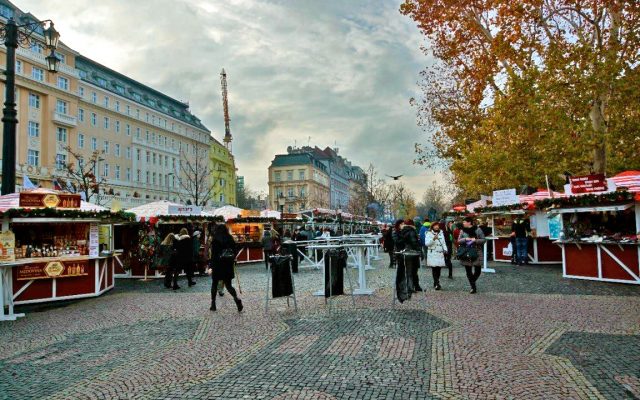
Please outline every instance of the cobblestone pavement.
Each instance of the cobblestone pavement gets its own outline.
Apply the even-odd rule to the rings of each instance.
[[[209,312],[209,278],[199,278],[196,286],[175,291],[163,289],[161,281],[118,280],[116,289],[104,296],[71,303],[23,307],[28,317],[0,325],[0,399],[98,399],[102,398],[189,399],[629,399],[640,398],[640,287],[563,279],[559,267],[498,267],[498,273],[481,275],[478,295],[469,295],[463,268],[455,268],[453,280],[443,278],[443,291],[433,292],[426,269],[421,272],[422,285],[428,292],[402,304],[393,304],[391,287],[394,271],[378,260],[367,274],[374,296],[357,296],[354,308],[349,296],[339,296],[326,305],[324,299],[311,294],[321,287],[321,271],[304,267],[296,277],[298,313],[282,299],[272,300],[268,314],[264,310],[264,263],[239,267],[245,312],[238,314],[228,293],[218,301],[218,312]]]

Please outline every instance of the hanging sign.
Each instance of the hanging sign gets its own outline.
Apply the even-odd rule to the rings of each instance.
[[[15,261],[15,234],[11,231],[4,231],[0,233],[0,262],[10,262]]]
[[[501,206],[506,206],[519,203],[518,197],[516,193],[516,189],[507,189],[501,190],[493,191],[492,202],[493,207]]]
[[[77,261],[54,261],[29,264],[16,267],[16,278],[18,281],[23,280],[46,279],[53,278],[64,278],[82,276],[88,275],[89,264],[89,260],[81,260]]]
[[[574,194],[584,193],[603,192],[607,191],[607,182],[604,174],[593,174],[589,175],[570,177],[571,192]]]
[[[168,214],[171,215],[201,215],[201,207],[196,206],[168,205]]]
[[[91,223],[89,231],[89,257],[98,257],[99,253],[99,226],[95,223]]]
[[[43,193],[39,193],[21,192],[19,195],[19,206],[23,208],[58,208],[75,209],[80,208],[81,198],[79,194],[65,194]]]

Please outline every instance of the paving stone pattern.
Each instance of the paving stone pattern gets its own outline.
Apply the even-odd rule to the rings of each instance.
[[[421,284],[427,291],[402,304],[393,304],[392,285],[395,271],[380,260],[367,275],[373,296],[356,296],[355,308],[349,295],[334,297],[329,305],[311,293],[322,287],[322,272],[305,266],[295,275],[298,300],[298,313],[283,298],[272,301],[266,314],[263,308],[266,282],[264,263],[238,267],[245,310],[239,314],[229,294],[218,299],[218,312],[209,312],[210,278],[199,278],[196,286],[175,291],[163,289],[161,281],[118,280],[115,289],[102,297],[80,301],[18,307],[28,315],[18,321],[0,323],[0,399],[404,399],[640,399],[640,286],[563,279],[559,266],[514,267],[498,263],[496,274],[483,274],[478,282],[479,294],[470,296],[463,268],[455,267],[453,280],[442,278],[443,291],[433,291],[429,270],[421,269]],[[349,269],[355,281],[357,271]]]

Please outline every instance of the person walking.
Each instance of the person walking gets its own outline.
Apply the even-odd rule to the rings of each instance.
[[[470,216],[463,219],[463,227],[458,240],[459,246],[464,249],[460,255],[461,249],[458,250],[460,263],[465,267],[467,277],[471,287],[471,294],[477,293],[477,288],[476,283],[480,275],[483,261],[483,246],[485,242],[485,237],[482,231],[478,226],[473,224],[473,220]]]
[[[417,252],[419,256],[405,256],[405,268],[410,271],[413,278],[413,285],[415,293],[423,291],[419,283],[419,273],[421,248],[418,235],[414,223],[411,219],[406,219],[400,232],[404,246],[405,251]]]
[[[177,261],[178,265],[182,265],[187,277],[189,287],[195,285],[196,283],[193,279],[193,242],[191,237],[190,237],[186,228],[182,228],[177,236],[175,236],[175,241],[177,252]]]
[[[193,256],[193,269],[194,273],[197,272],[199,276],[206,276],[203,266],[201,254],[201,232],[198,230],[194,231],[192,236]]]
[[[443,233],[446,246],[447,246],[446,251],[444,255],[445,259],[445,264],[448,269],[448,278],[453,280],[453,272],[452,259],[451,259],[454,248],[453,243],[454,245],[453,233],[452,231],[453,221],[446,222],[445,220],[441,220],[440,223],[441,229]]]
[[[210,224],[208,228],[208,232],[205,247],[205,253],[207,256],[207,264],[210,270],[209,273],[212,271],[212,244],[215,231],[215,224]],[[224,296],[224,283],[219,280],[217,290],[218,288],[218,294],[220,297]]]
[[[159,251],[160,255],[159,257],[160,265],[165,268],[164,287],[171,290],[172,286],[177,288],[177,283],[178,273],[176,264],[177,259],[174,246],[174,233],[169,233],[161,243]]]
[[[269,257],[273,255],[273,250],[274,252],[273,245],[272,234],[271,230],[267,229],[265,229],[261,240],[263,248],[264,257],[265,263],[265,267],[268,268],[269,258]]]
[[[522,217],[518,216],[514,220],[512,224],[511,232],[511,236],[515,239],[515,260],[516,264],[521,266],[526,263],[528,265],[528,235],[531,230],[528,220]]]
[[[237,292],[232,285],[232,280],[235,276],[234,270],[236,250],[236,244],[233,238],[229,233],[227,226],[224,224],[218,224],[215,229],[211,247],[212,261],[211,259],[212,267],[211,302],[210,311],[217,311],[216,302],[216,291],[218,287],[218,283],[222,281],[227,290],[232,296],[237,307],[238,313],[244,309],[241,299],[237,296]]]
[[[396,263],[395,261],[394,248],[393,229],[390,225],[384,230],[383,241],[383,245],[384,251],[389,254],[389,268],[394,268]]]
[[[448,251],[448,248],[445,241],[445,234],[441,229],[441,223],[437,221],[432,223],[429,231],[425,235],[426,265],[431,268],[434,285],[434,290],[441,290],[440,279],[442,267],[446,266],[445,255]]]

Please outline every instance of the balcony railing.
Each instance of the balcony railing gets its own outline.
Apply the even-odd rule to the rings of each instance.
[[[53,114],[53,121],[57,123],[71,127],[76,127],[77,125],[77,121],[76,117],[71,116],[54,111]]]

